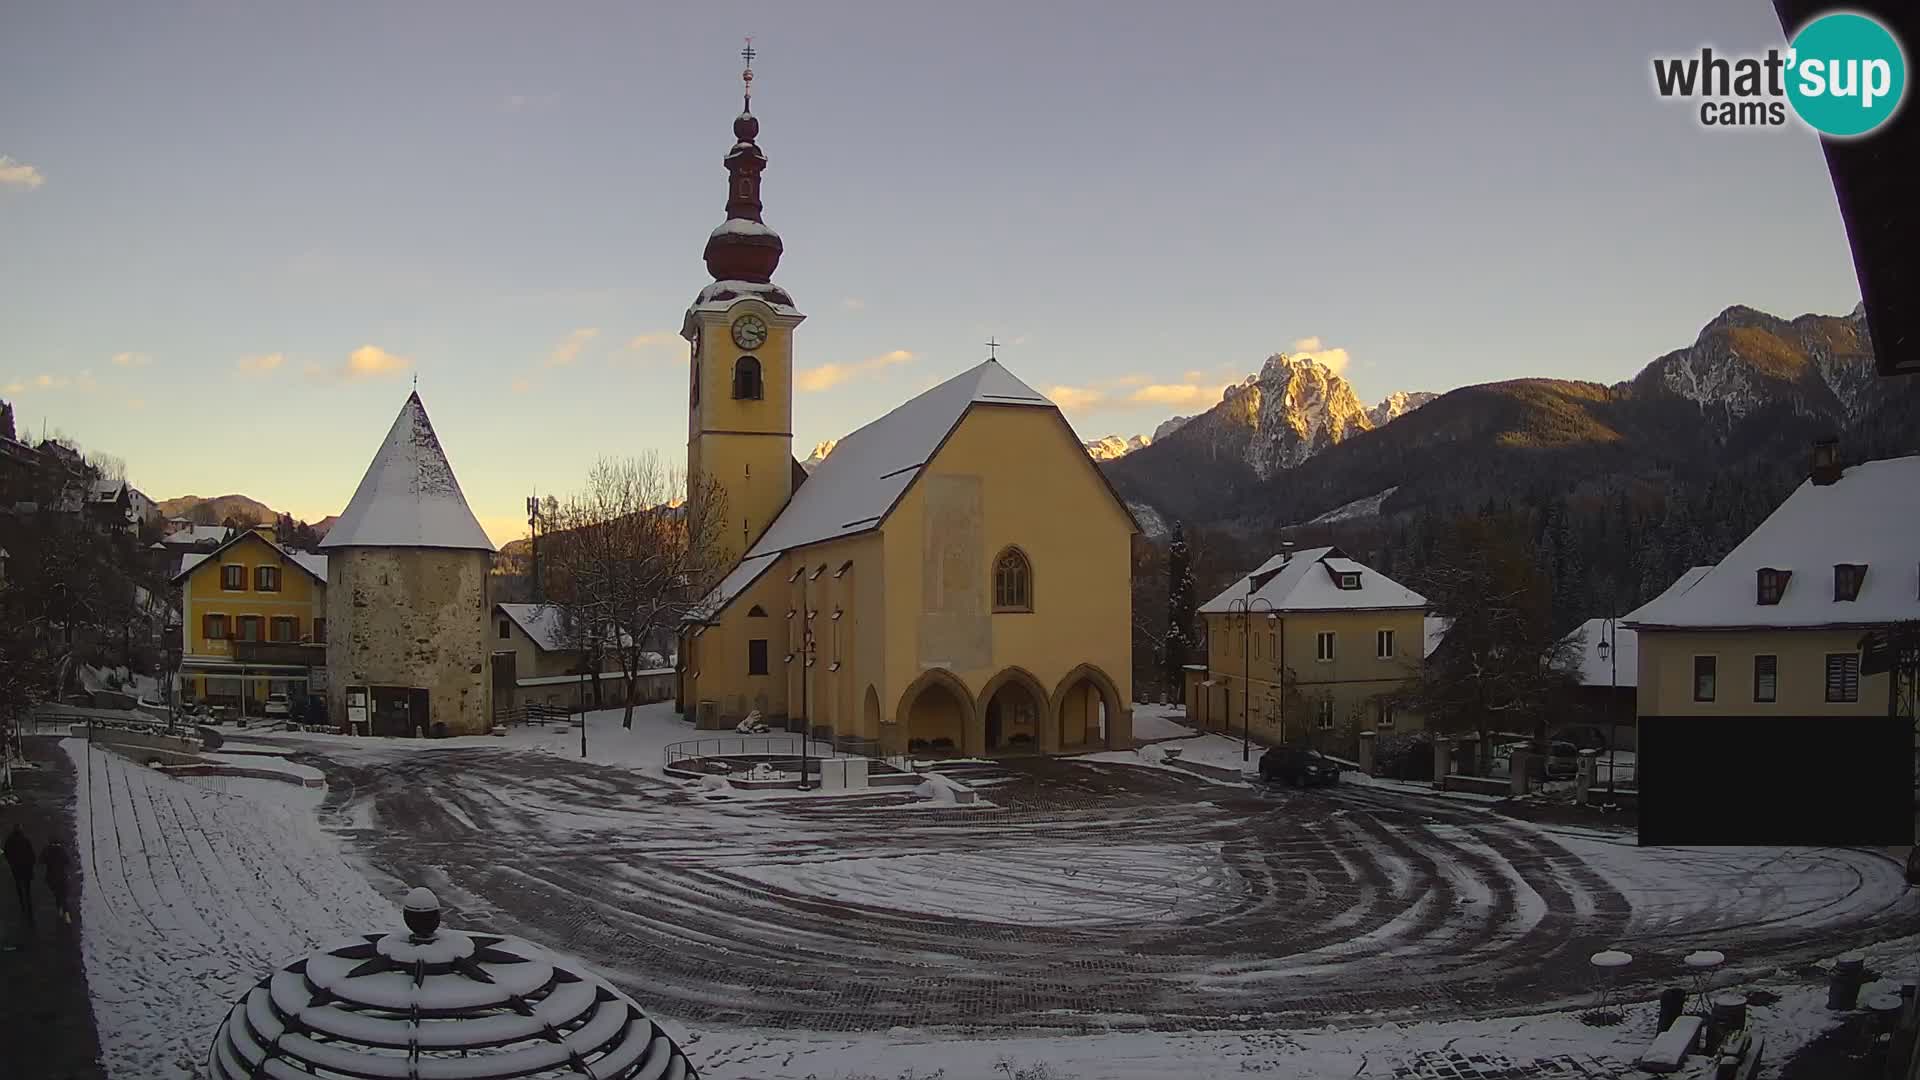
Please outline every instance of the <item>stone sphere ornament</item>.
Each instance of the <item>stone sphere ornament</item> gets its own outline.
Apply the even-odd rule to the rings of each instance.
[[[632,1000],[598,977],[568,968],[558,957],[522,939],[443,929],[438,901],[429,890],[416,887],[406,897],[402,910],[409,931],[365,935],[317,951],[272,973],[238,999],[215,1035],[206,1063],[212,1080],[349,1080],[491,1080],[495,1078],[626,1080],[697,1080],[696,1069],[670,1037]]]

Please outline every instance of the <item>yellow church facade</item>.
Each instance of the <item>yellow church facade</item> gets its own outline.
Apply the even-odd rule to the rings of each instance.
[[[1138,528],[1055,405],[991,358],[937,385],[848,436],[809,476],[792,457],[793,338],[804,317],[771,278],[782,243],[760,220],[758,122],[746,112],[735,120],[727,219],[710,237],[705,258],[714,280],[688,309],[682,331],[690,344],[688,473],[695,485],[708,477],[724,491],[727,542],[743,554],[683,629],[678,673],[680,706],[704,728],[731,728],[749,712],[861,752],[928,755],[1074,751],[1131,746],[1131,549]]]

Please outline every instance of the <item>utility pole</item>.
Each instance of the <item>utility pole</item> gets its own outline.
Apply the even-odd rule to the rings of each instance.
[[[539,500],[536,492],[527,498],[526,505],[528,516],[530,547],[530,571],[532,578],[532,598],[535,603],[544,602],[544,592],[541,574],[539,570],[538,543]]]

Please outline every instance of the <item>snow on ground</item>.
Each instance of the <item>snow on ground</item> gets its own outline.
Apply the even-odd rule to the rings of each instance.
[[[298,735],[262,737],[260,747],[309,749],[324,758],[336,794],[320,827],[321,791],[267,780],[167,777],[70,738],[61,744],[77,763],[84,952],[107,1064],[120,1077],[187,1077],[233,997],[275,966],[332,938],[394,924],[395,908],[362,875],[430,884],[464,921],[520,934],[583,959],[662,1012],[709,1080],[927,1076],[987,1080],[1044,1064],[1049,1075],[1130,1080],[1166,1076],[1384,1077],[1441,1053],[1478,1053],[1523,1064],[1549,1057],[1607,1064],[1628,1060],[1651,1036],[1653,1005],[1635,1005],[1619,1028],[1589,1028],[1568,1012],[1525,1018],[1387,1024],[1388,1015],[1460,1016],[1572,1003],[1580,985],[1534,983],[1535,952],[1562,949],[1568,933],[1605,933],[1650,968],[1697,945],[1725,948],[1742,989],[1768,984],[1782,999],[1754,1011],[1775,1062],[1830,1025],[1821,987],[1768,957],[1871,927],[1911,926],[1912,905],[1891,862],[1871,852],[1644,850],[1597,832],[1514,823],[1459,801],[1411,798],[1384,784],[1273,794],[1270,812],[1208,801],[1234,779],[1169,794],[1168,775],[1036,759],[1005,810],[926,804],[930,812],[896,815],[905,795],[772,808],[704,797],[693,786],[659,779],[659,750],[694,733],[665,707],[647,707],[624,732],[616,709],[591,717],[588,769],[577,769],[578,729],[420,742]],[[1237,772],[1240,741],[1215,734],[1162,743]],[[1912,977],[1918,954],[1913,938],[1864,950],[1879,974]],[[1478,1000],[1471,983],[1519,978],[1523,987]],[[1077,759],[1146,764],[1147,750]],[[1089,802],[1059,772],[1104,785]],[[1150,1032],[1146,1024],[1241,1029]],[[1576,967],[1591,945],[1564,945]]]
[[[504,735],[459,736],[425,741],[374,739],[328,733],[274,732],[274,739],[309,740],[324,745],[315,749],[323,753],[339,744],[360,748],[395,748],[404,753],[463,750],[482,747],[528,750],[592,764],[630,769],[657,778],[665,778],[664,753],[671,744],[700,741],[714,748],[738,752],[766,748],[776,753],[798,751],[798,736],[776,731],[764,736],[743,736],[730,731],[701,731],[678,716],[671,701],[635,706],[631,729],[623,727],[624,708],[589,711],[584,759],[578,715],[550,724],[527,724],[510,727]],[[817,756],[834,757],[832,744],[816,739],[809,742],[810,751]]]
[[[1133,735],[1136,742],[1143,742],[1192,737],[1195,733],[1194,729],[1184,723],[1185,709],[1183,705],[1136,704],[1133,711]]]
[[[1657,1002],[1626,1005],[1622,1022],[1610,1027],[1589,1026],[1573,1011],[1483,1020],[1419,1023],[1383,1023],[1376,1026],[1230,1032],[1174,1032],[1122,1031],[1086,1037],[1032,1036],[957,1040],[910,1028],[862,1038],[717,1029],[692,1033],[685,1045],[704,1076],[716,1080],[838,1080],[843,1077],[914,1078],[941,1076],[948,1080],[999,1080],[1007,1076],[1117,1080],[1156,1080],[1175,1076],[1204,1080],[1265,1076],[1295,1080],[1352,1077],[1361,1080],[1458,1075],[1491,1075],[1491,1069],[1513,1067],[1513,1075],[1631,1077],[1648,1075],[1630,1066],[1657,1031]],[[1825,987],[1775,984],[1777,1003],[1749,1006],[1750,1022],[1766,1039],[1761,1078],[1778,1077],[1780,1064],[1843,1018],[1825,1009]],[[1920,971],[1913,938],[1867,950],[1869,966],[1891,977],[1867,985],[1862,994],[1891,990]],[[1481,1071],[1448,1071],[1441,1065],[1478,1057]],[[1535,1073],[1517,1071],[1539,1061],[1560,1066]],[[1689,1067],[1705,1064],[1705,1057],[1695,1056]]]
[[[198,755],[209,762],[264,772],[278,773],[300,781],[314,780],[319,781],[324,780],[324,772],[312,766],[289,761],[282,757],[260,754],[213,752]]]
[[[78,912],[84,962],[105,1064],[111,1076],[158,1080],[191,1076],[234,999],[277,966],[342,935],[397,926],[397,907],[374,892],[314,819],[323,792],[277,781],[220,777],[173,778],[71,737],[61,744],[76,766],[76,857],[85,877]]]
[[[1165,760],[1169,751],[1178,751],[1176,761],[1195,763],[1249,775],[1256,772],[1259,759],[1266,749],[1256,743],[1247,751],[1241,739],[1212,733],[1204,735],[1161,742],[1139,750],[1099,752],[1080,756],[1084,760],[1128,764],[1160,765]]]
[[[1177,918],[1187,919],[1227,910],[1246,897],[1246,885],[1220,858],[1217,843],[1114,846],[1070,851],[934,852],[847,858],[827,851],[805,858],[734,868],[734,873],[792,893],[857,902],[885,909],[1020,925],[1144,924]]]

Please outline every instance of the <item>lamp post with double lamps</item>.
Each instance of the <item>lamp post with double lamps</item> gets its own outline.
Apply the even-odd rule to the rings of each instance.
[[[1235,612],[1240,615],[1243,629],[1243,763],[1250,760],[1250,701],[1252,696],[1250,674],[1251,615],[1255,611],[1264,609],[1267,614],[1267,622],[1271,625],[1278,621],[1270,600],[1249,595],[1248,597],[1231,599],[1228,606],[1229,620]]]

